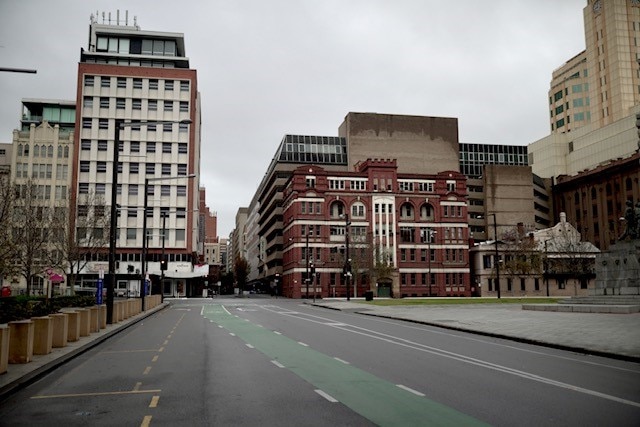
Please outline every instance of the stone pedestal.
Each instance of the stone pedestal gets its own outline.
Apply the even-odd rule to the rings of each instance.
[[[90,307],[90,332],[93,333],[99,332],[100,328],[99,306],[95,305],[97,306],[94,306]]]
[[[34,332],[33,355],[45,355],[50,353],[52,349],[53,329],[53,325],[51,317],[47,316],[42,317],[34,317],[31,319],[34,325]]]
[[[91,313],[89,309],[85,308],[81,308],[77,309],[80,315],[80,337],[85,337],[90,335]]]
[[[608,250],[597,255],[595,264],[596,272],[596,282],[594,292],[596,296],[609,295],[640,295],[640,239],[617,242]]]
[[[33,357],[34,324],[31,320],[21,320],[9,322],[10,333],[8,362],[11,364],[22,364],[30,362]]]

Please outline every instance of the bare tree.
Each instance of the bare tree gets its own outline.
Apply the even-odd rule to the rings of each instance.
[[[66,207],[59,207],[55,209],[53,218],[50,260],[52,265],[67,273],[68,286],[73,294],[76,281],[80,273],[90,261],[97,259],[108,245],[110,232],[109,228],[110,220],[103,196],[92,194],[85,195],[80,199],[77,209],[71,210]],[[75,215],[75,227],[70,219],[70,214]]]
[[[13,240],[11,231],[13,227],[12,221],[13,219],[12,214],[15,201],[16,189],[14,185],[10,182],[10,178],[8,174],[0,174],[0,277],[7,277],[17,273],[14,261],[15,245],[15,241]]]
[[[547,245],[548,254],[546,259],[548,272],[561,280],[573,280],[574,288],[574,293],[577,294],[578,283],[583,280],[587,280],[594,276],[595,266],[595,254],[598,250],[594,246],[587,242],[582,242],[580,234],[577,230],[567,223],[561,223],[557,233],[548,240]]]
[[[502,238],[502,250],[505,259],[502,268],[507,276],[517,277],[542,276],[543,258],[538,249],[538,245],[533,236],[533,231],[528,232],[518,227],[516,227],[503,233]]]
[[[52,227],[52,209],[42,204],[45,199],[44,187],[29,179],[23,184],[17,185],[14,204],[10,221],[13,241],[15,245],[13,256],[18,273],[25,278],[27,295],[31,294],[31,287],[33,278],[42,273],[48,266],[49,259],[47,246],[50,239]]]

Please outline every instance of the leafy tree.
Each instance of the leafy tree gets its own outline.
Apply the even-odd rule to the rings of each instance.
[[[248,276],[250,272],[250,266],[248,262],[245,258],[241,256],[237,256],[234,261],[234,278],[240,290],[240,295],[242,295]]]
[[[523,277],[542,274],[542,257],[538,249],[538,244],[534,239],[532,231],[527,232],[517,227],[505,232],[502,237],[502,248],[501,250],[504,255],[504,262],[501,267],[507,276],[516,277]]]

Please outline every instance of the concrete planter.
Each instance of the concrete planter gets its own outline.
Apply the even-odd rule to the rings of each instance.
[[[33,357],[34,323],[30,320],[21,320],[9,322],[10,333],[8,362],[11,364],[22,364],[30,362]]]
[[[89,309],[85,308],[80,308],[76,310],[80,313],[80,337],[85,337],[90,335],[90,327],[91,313]]]
[[[9,351],[9,347],[10,329],[8,325],[0,325],[0,374],[7,372],[8,364]]]
[[[53,329],[53,325],[51,317],[47,316],[41,317],[34,317],[31,319],[34,325],[34,331],[33,354],[36,355],[45,355],[50,353],[52,349]]]
[[[107,312],[106,305],[104,304],[99,306],[100,325],[100,329],[105,329],[107,325]]]
[[[93,333],[99,332],[100,328],[99,306],[95,305],[95,306],[90,307],[89,312],[90,310],[90,332]]]
[[[68,329],[67,342],[73,342],[78,341],[80,337],[80,312],[73,310],[64,310],[63,312],[68,315]]]
[[[67,344],[69,325],[69,317],[68,313],[57,313],[49,315],[52,319],[53,328],[52,347],[57,348],[65,347]]]

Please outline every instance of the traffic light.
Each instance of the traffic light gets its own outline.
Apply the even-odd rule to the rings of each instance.
[[[166,256],[163,256],[160,261],[160,270],[162,271],[166,271],[167,269],[167,261]]]

